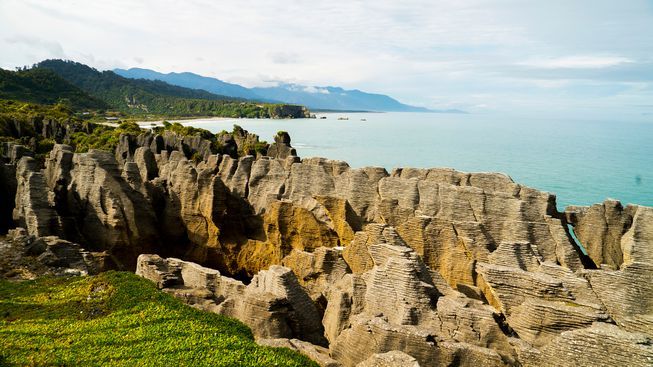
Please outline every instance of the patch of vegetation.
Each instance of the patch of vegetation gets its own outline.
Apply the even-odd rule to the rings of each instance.
[[[95,125],[78,118],[66,104],[58,103],[54,105],[43,105],[14,101],[0,100],[0,141],[9,141],[26,146],[35,153],[35,158],[42,161],[56,143],[63,143],[61,137],[57,138],[61,141],[56,141],[52,136],[46,137],[43,136],[43,126],[46,120],[56,121],[57,125],[64,126],[72,131],[92,131]],[[71,143],[67,141],[64,143]]]
[[[177,122],[171,123],[167,121],[163,121],[163,126],[153,128],[154,132],[160,133],[163,131],[171,131],[176,133],[182,136],[199,136],[205,139],[211,140],[214,136],[214,134],[207,130],[186,125],[183,125]]]
[[[259,154],[263,155],[267,154],[267,152],[269,145],[266,141],[258,141],[254,142],[245,142],[241,148],[240,146],[239,153],[241,156],[250,155],[255,155]]]
[[[116,116],[119,126],[95,123],[92,117],[75,113],[67,105],[59,104],[48,106],[22,102],[0,100],[0,141],[12,141],[26,146],[37,154],[35,158],[42,160],[56,142],[74,146],[76,152],[84,153],[91,149],[96,149],[114,152],[120,141],[120,134],[139,135],[144,132],[131,116],[125,120],[123,116]],[[152,132],[159,134],[170,131],[182,137],[197,136],[210,142],[211,153],[229,154],[235,157],[247,155],[266,154],[269,144],[246,132],[242,127],[235,125],[231,133],[225,131],[215,134],[207,130],[186,125],[164,121],[163,126],[153,127]],[[58,133],[53,134],[51,129],[43,129],[46,120],[55,120]],[[197,162],[203,157],[191,151],[183,151],[187,157]]]
[[[0,99],[0,118],[5,121],[11,118],[27,119],[36,117],[60,120],[71,119],[74,115],[72,110],[68,104],[63,102],[52,105],[47,105],[11,100],[6,100]],[[1,130],[0,134],[5,135]]]
[[[51,70],[38,68],[32,68],[15,71],[11,71],[0,69],[0,99],[16,100],[41,104],[64,104],[69,106],[74,109],[104,109],[108,107],[106,103],[89,95],[59,76]]]
[[[161,81],[141,79],[131,79],[122,77],[110,71],[101,72],[86,65],[70,61],[56,60],[46,60],[34,65],[33,69],[46,69],[55,73],[59,76],[90,95],[105,102],[109,106],[125,113],[134,114],[156,114],[170,116],[216,116],[238,118],[244,117],[251,118],[292,117],[293,110],[297,110],[297,106],[261,103],[213,94],[203,90],[191,89],[172,85]]]
[[[49,277],[23,282],[0,281],[0,362],[5,365],[51,365],[174,366],[178,365],[245,366],[318,366],[315,362],[289,349],[261,347],[254,342],[251,331],[240,322],[216,314],[203,312],[185,305],[173,297],[157,290],[151,282],[126,272],[108,272],[93,277],[54,278]]]
[[[139,126],[139,125],[134,122],[122,122],[118,127],[100,126],[94,129],[92,133],[78,132],[72,134],[72,140],[71,144],[75,147],[75,152],[86,152],[90,149],[98,149],[113,152],[118,144],[120,139],[120,135],[124,133],[127,134],[138,135],[143,132]]]

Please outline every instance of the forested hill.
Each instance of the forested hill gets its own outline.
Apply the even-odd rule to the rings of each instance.
[[[76,110],[87,109],[92,109],[97,110],[109,107],[105,102],[88,94],[50,70],[38,68],[33,68],[15,71],[12,71],[0,69],[0,99],[14,100],[49,105],[59,103],[63,103]]]
[[[145,113],[172,116],[214,116],[237,117],[308,117],[308,111],[300,106],[268,104],[257,103],[213,94],[207,91],[174,86],[164,82],[139,79],[129,79],[120,76],[111,71],[99,71],[86,65],[77,62],[58,60],[46,60],[35,65],[32,69],[50,70],[90,95],[103,101],[111,108],[130,114],[140,114]]]

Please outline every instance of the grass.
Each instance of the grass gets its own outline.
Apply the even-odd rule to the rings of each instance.
[[[133,366],[318,366],[313,361],[289,349],[262,347],[255,343],[250,329],[238,321],[216,314],[199,311],[183,304],[175,298],[156,289],[152,283],[131,273],[121,272],[108,272],[97,276],[62,278],[46,277],[31,281],[18,282],[0,281],[0,365],[22,365],[92,366],[96,365]]]

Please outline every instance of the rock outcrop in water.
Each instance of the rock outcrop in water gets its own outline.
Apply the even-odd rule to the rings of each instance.
[[[649,291],[653,272],[653,209],[609,201],[590,207],[573,207],[558,213],[553,195],[521,186],[503,174],[463,173],[448,169],[397,169],[391,172],[375,167],[352,169],[344,162],[319,158],[299,159],[290,149],[287,137],[278,135],[267,156],[244,155],[242,147],[258,140],[245,135],[233,140],[237,147],[234,154],[214,155],[202,149],[207,143],[167,134],[159,135],[124,136],[115,154],[99,151],[76,153],[67,145],[56,145],[42,168],[25,153],[7,154],[0,175],[8,177],[0,191],[14,196],[12,208],[2,207],[1,213],[13,212],[12,221],[35,238],[53,236],[80,244],[87,251],[104,254],[104,266],[133,270],[195,307],[238,318],[250,326],[261,343],[294,347],[325,365],[418,364],[425,366],[476,365],[517,366],[564,365],[597,366],[623,362],[633,366],[649,366],[653,358],[653,297]],[[570,234],[569,224],[587,252],[587,256]]]

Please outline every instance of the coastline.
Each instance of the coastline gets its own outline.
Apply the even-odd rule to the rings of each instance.
[[[164,120],[173,123],[177,122],[182,124],[194,121],[195,122],[202,122],[227,121],[235,118],[223,117],[197,117],[179,118],[175,117],[174,119],[165,119],[149,120],[145,120],[133,121],[141,127],[147,128],[149,127],[162,126]]]

